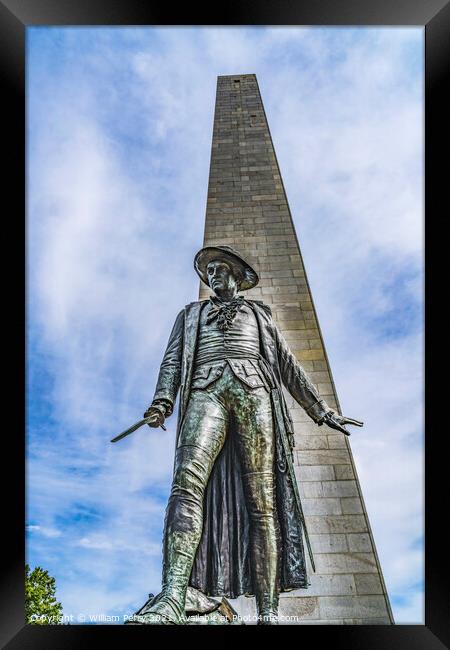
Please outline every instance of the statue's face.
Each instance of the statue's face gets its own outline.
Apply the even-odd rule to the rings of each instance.
[[[207,271],[209,286],[215,291],[228,291],[234,289],[234,288],[239,289],[239,284],[237,279],[233,273],[231,266],[226,262],[222,260],[212,260],[207,266]]]

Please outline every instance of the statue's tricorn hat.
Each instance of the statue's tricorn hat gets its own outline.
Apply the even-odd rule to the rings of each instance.
[[[208,246],[201,249],[196,255],[194,259],[194,268],[204,283],[209,286],[207,271],[207,265],[214,260],[222,260],[227,262],[233,270],[237,270],[243,278],[240,285],[240,290],[250,289],[257,285],[259,281],[258,275],[249,263],[243,258],[239,252],[229,246],[223,245]]]

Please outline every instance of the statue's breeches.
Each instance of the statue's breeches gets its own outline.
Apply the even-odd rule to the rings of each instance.
[[[279,590],[280,534],[276,503],[274,466],[275,452],[275,437],[271,403],[269,392],[263,387],[252,388],[239,381],[227,365],[219,378],[204,389],[192,389],[185,416],[181,427],[176,453],[173,483],[165,520],[163,575],[163,587],[180,589],[188,582],[197,547],[201,539],[203,520],[203,500],[210,473],[228,435],[233,437],[233,444],[237,445],[241,468],[244,495],[250,523],[250,546],[252,557],[251,564],[259,609],[275,609]]]

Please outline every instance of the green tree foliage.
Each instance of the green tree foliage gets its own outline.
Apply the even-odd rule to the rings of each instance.
[[[26,563],[25,590],[25,610],[27,623],[44,625],[53,624],[60,624],[62,615],[62,605],[56,599],[55,593],[56,589],[55,579],[49,575],[48,571],[36,566],[30,573],[30,567]]]

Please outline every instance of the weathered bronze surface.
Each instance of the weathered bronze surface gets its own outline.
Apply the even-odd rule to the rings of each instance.
[[[245,624],[238,614],[233,608],[226,598],[219,600],[208,597],[192,587],[188,587],[186,592],[185,611],[185,625],[218,625],[225,624],[240,625]],[[133,625],[140,625],[145,624],[146,619],[145,614],[148,609],[155,603],[156,599],[153,594],[149,594],[149,597],[145,604],[132,616],[124,624]]]
[[[198,274],[213,290],[215,295],[209,300],[190,303],[177,316],[161,366],[153,401],[145,413],[149,426],[160,427],[171,413],[179,390],[180,394],[173,482],[164,524],[162,592],[142,611],[142,622],[150,624],[185,624],[186,590],[189,585],[206,595],[236,597],[242,594],[255,595],[260,624],[277,624],[279,592],[308,586],[302,531],[311,553],[292,464],[293,424],[282,392],[282,384],[320,427],[323,423],[348,435],[346,424],[362,426],[361,422],[341,416],[328,407],[292,353],[272,317],[270,308],[261,301],[245,299],[237,293],[258,283],[258,275],[239,253],[227,246],[203,248],[196,256],[194,265]]]

